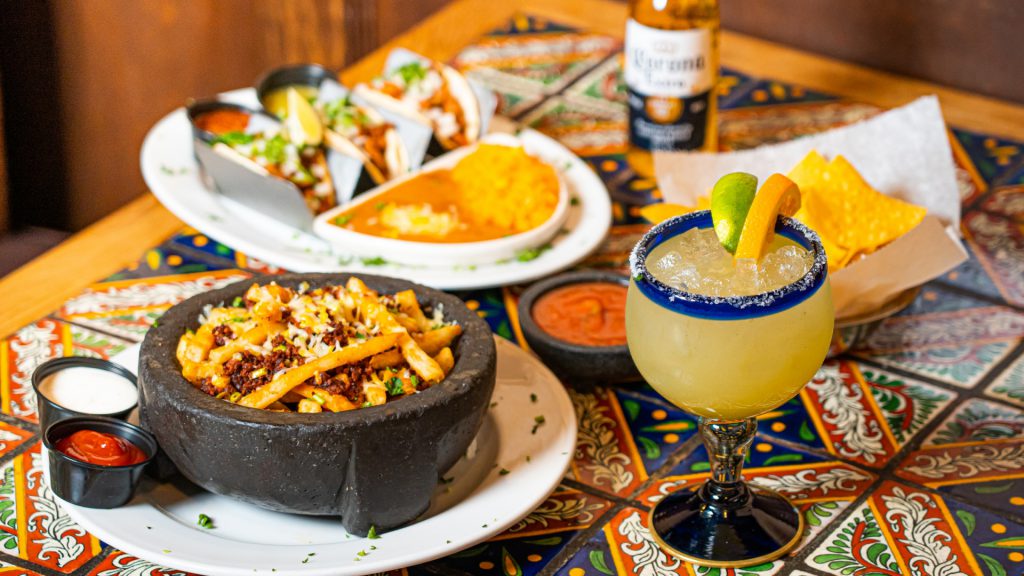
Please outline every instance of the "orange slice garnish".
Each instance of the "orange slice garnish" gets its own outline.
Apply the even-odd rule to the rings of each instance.
[[[799,187],[791,180],[780,174],[773,174],[764,183],[758,191],[747,214],[735,254],[735,259],[760,259],[773,239],[775,224],[779,215],[791,216],[799,210],[801,202]]]

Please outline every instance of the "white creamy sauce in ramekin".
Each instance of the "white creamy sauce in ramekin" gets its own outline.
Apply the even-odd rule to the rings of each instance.
[[[138,399],[138,390],[128,379],[107,370],[85,367],[71,367],[47,376],[38,386],[39,393],[58,405],[73,411],[90,414],[105,414],[119,412],[130,408],[135,405]]]

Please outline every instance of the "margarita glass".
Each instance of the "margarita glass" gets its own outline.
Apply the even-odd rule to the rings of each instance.
[[[816,233],[792,218],[779,217],[772,246],[796,245],[800,256],[811,261],[805,272],[795,280],[757,294],[706,296],[675,288],[648,267],[649,256],[663,244],[693,229],[712,228],[711,212],[701,211],[670,219],[652,228],[635,247],[630,260],[632,278],[627,296],[626,319],[627,337],[631,355],[644,378],[669,401],[699,417],[699,430],[710,457],[711,478],[695,492],[681,491],[668,495],[651,510],[652,534],[669,552],[692,563],[718,567],[740,567],[764,563],[785,554],[797,544],[803,531],[803,516],[786,498],[772,491],[744,484],[741,475],[743,462],[757,430],[755,417],[780,406],[799,392],[821,366],[832,337],[834,314],[824,250]]]

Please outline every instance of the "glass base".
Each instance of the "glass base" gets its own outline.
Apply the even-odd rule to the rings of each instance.
[[[651,532],[655,540],[671,554],[693,564],[723,568],[736,568],[761,564],[777,559],[795,547],[804,532],[804,516],[783,496],[773,491],[748,485],[741,482],[730,486],[706,483],[694,492],[685,490],[668,495],[652,509],[650,517]]]

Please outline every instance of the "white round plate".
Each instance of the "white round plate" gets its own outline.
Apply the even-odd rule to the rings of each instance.
[[[205,491],[190,484],[161,484],[145,479],[134,499],[124,507],[110,510],[90,509],[62,503],[71,518],[103,541],[126,552],[159,565],[201,574],[243,576],[301,576],[369,574],[414,565],[458,552],[504,531],[536,508],[556,488],[568,468],[576,442],[576,420],[573,406],[563,386],[535,356],[497,336],[498,375],[491,406],[470,452],[444,476],[452,481],[437,487],[429,510],[415,523],[372,540],[348,535],[337,519],[272,512]],[[135,371],[138,347],[132,347],[113,359]],[[208,514],[215,526],[211,531],[197,526],[199,514]],[[535,425],[535,416],[545,417],[542,425]]]
[[[368,265],[313,234],[284,224],[225,197],[204,184],[194,155],[191,126],[182,107],[162,118],[149,132],[142,146],[140,164],[146,184],[165,207],[190,226],[215,239],[252,257],[294,272],[332,272],[345,271],[393,275],[441,289],[473,289],[528,282],[557,272],[577,263],[597,248],[606,235],[611,223],[611,203],[605,185],[587,164],[556,141],[538,132],[523,129],[518,137],[528,139],[539,156],[559,169],[574,201],[561,232],[551,242],[551,247],[536,258],[525,262],[513,261],[472,266],[456,263],[450,266]],[[221,99],[256,107],[258,103],[252,88],[223,93]]]

